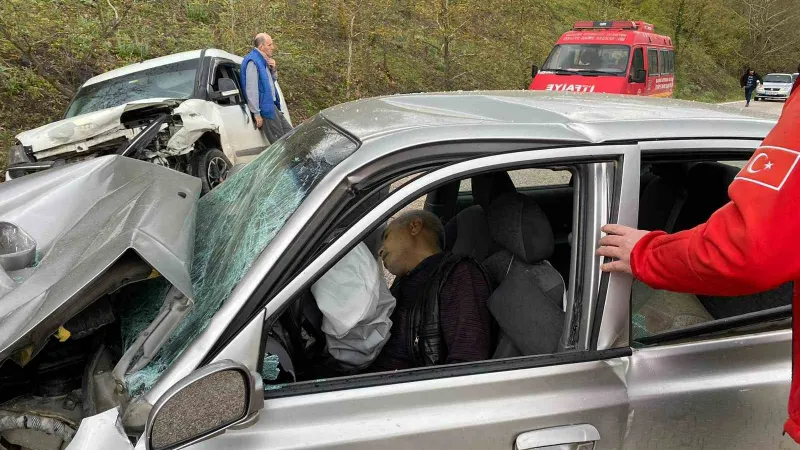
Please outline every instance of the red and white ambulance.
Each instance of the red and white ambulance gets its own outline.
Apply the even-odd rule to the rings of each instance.
[[[655,34],[653,25],[639,21],[612,21],[604,22],[580,21],[571,30],[562,35],[540,70],[533,65],[531,90],[610,93],[667,97],[672,96],[674,83],[674,49],[671,37]]]

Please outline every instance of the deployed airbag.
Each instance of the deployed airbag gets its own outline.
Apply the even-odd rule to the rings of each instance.
[[[366,244],[360,243],[329,270],[311,287],[311,291],[323,316],[321,329],[325,335],[330,355],[341,363],[354,368],[368,365],[375,359],[390,336],[391,321],[390,317],[396,305],[396,300],[389,291],[381,269]]]

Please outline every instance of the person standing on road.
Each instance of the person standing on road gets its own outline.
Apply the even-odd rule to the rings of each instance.
[[[689,230],[673,234],[657,231],[649,232],[618,225],[606,225],[601,230],[607,234],[601,239],[597,254],[617,260],[602,265],[603,271],[629,273],[652,288],[703,295],[736,296],[763,292],[794,280],[793,300],[792,381],[788,406],[789,417],[783,429],[800,444],[800,238],[800,164],[800,129],[796,124],[800,122],[800,90],[796,90],[788,99],[778,122],[731,184],[728,191],[730,202],[712,214],[707,222]]]
[[[743,75],[740,80],[740,85],[745,91],[746,107],[748,107],[751,100],[752,94],[756,88],[758,83],[759,85],[762,81],[762,79],[752,68],[748,68]]]
[[[248,106],[255,120],[256,127],[262,130],[270,143],[273,143],[290,130],[291,126],[286,119],[281,111],[281,100],[275,83],[277,79],[276,61],[272,58],[274,50],[274,44],[272,39],[267,33],[259,33],[254,38],[252,51],[243,59],[241,70],[241,85],[245,87],[245,96]]]
[[[794,93],[794,92],[800,85],[800,76],[798,76],[793,85],[791,92]],[[797,72],[795,73],[800,73],[800,64],[798,64]]]

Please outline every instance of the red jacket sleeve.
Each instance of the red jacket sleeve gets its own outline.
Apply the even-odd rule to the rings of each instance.
[[[731,184],[728,191],[731,202],[714,213],[707,222],[693,229],[669,235],[662,232],[651,232],[638,242],[632,253],[631,266],[635,277],[654,288],[708,295],[734,296],[762,292],[800,277],[800,98],[797,89],[787,101],[779,121]]]

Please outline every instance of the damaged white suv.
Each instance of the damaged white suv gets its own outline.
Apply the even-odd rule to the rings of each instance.
[[[208,49],[179,53],[130,65],[93,77],[81,86],[68,108],[63,119],[16,135],[17,143],[10,150],[6,180],[12,179],[45,169],[109,154],[118,154],[148,161],[199,177],[204,193],[221,182],[232,165],[246,163],[269,145],[265,136],[255,125],[245,103],[240,84],[241,57],[217,49]],[[282,109],[287,121],[292,122],[284,102]],[[283,97],[278,85],[278,94]]]

